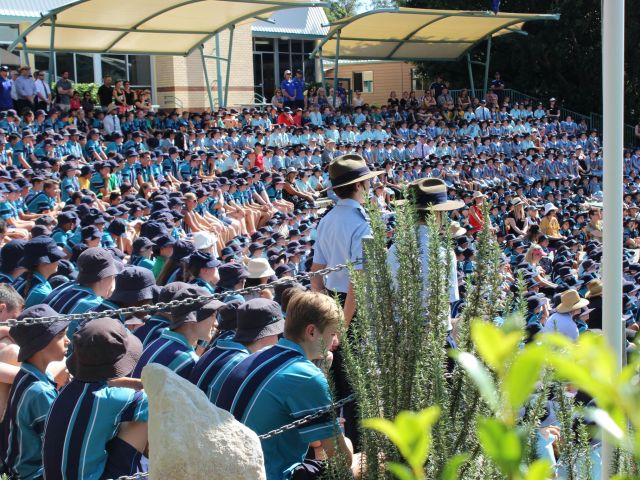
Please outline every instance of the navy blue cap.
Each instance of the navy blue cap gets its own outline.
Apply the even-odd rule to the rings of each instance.
[[[220,264],[219,260],[210,253],[206,252],[199,251],[195,251],[189,256],[188,261],[188,265],[198,268],[217,268]]]

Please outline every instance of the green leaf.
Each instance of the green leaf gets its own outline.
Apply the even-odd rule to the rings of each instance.
[[[362,420],[362,425],[366,428],[378,431],[386,436],[402,453],[402,449],[404,446],[404,440],[401,436],[396,425],[392,421],[382,418],[371,418]]]
[[[618,441],[622,441],[625,436],[623,429],[618,425],[608,412],[602,409],[594,408],[585,409],[585,417],[592,421],[610,435]]]
[[[499,401],[496,388],[493,380],[489,372],[486,368],[476,357],[469,353],[452,350],[450,353],[456,361],[460,364],[475,383],[480,393],[485,401],[494,412],[498,412],[499,408]]]
[[[502,473],[508,476],[515,474],[519,470],[522,457],[522,447],[520,439],[516,432],[510,429],[502,422],[493,418],[481,418],[478,422],[478,427],[477,434],[484,453],[501,469]]]
[[[537,460],[529,466],[525,480],[548,480],[551,476],[551,470],[549,462],[546,460]]]
[[[390,462],[386,464],[387,469],[396,477],[400,480],[416,480],[415,476],[410,468],[403,464],[398,463],[394,462]]]
[[[460,467],[468,460],[470,454],[458,454],[448,460],[447,464],[446,464],[441,477],[441,480],[457,480]]]
[[[471,335],[475,346],[485,363],[497,372],[501,372],[504,368],[508,359],[517,352],[518,346],[522,338],[522,331],[517,331],[506,334],[498,327],[490,323],[483,321],[475,321],[471,327]]]
[[[536,384],[539,380],[544,358],[540,348],[527,346],[520,354],[516,356],[507,373],[504,380],[503,385],[513,411],[518,410],[526,401],[534,389]]]

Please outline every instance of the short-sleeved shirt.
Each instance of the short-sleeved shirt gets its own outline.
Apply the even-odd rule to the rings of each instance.
[[[206,394],[211,402],[215,403],[222,384],[233,368],[250,354],[246,347],[241,344],[230,339],[222,339],[217,341],[214,347],[203,354],[192,371],[190,381],[197,386]]]
[[[8,404],[2,426],[3,440],[7,448],[4,462],[13,474],[24,480],[30,480],[42,477],[43,470],[42,455],[41,450],[46,418],[53,403],[57,396],[56,386],[52,377],[48,374],[43,373],[30,363],[23,362],[11,388]]]
[[[198,357],[193,348],[182,334],[169,330],[164,330],[157,339],[150,343],[144,350],[131,376],[134,378],[141,378],[142,369],[149,363],[156,363],[165,366],[183,378],[188,379],[198,359]]]
[[[148,401],[145,392],[121,387],[111,387],[102,382],[87,383],[73,380],[59,394],[52,407],[45,426],[43,450],[43,457],[45,477],[49,480],[99,480],[103,474],[108,457],[106,449],[107,443],[117,436],[120,424],[124,422],[148,422]]]
[[[362,238],[371,234],[371,230],[367,216],[361,205],[353,199],[339,199],[333,209],[323,217],[318,226],[313,262],[331,267],[348,262],[362,262]],[[325,283],[327,289],[344,293],[348,292],[349,276],[347,269],[342,270],[328,274]],[[355,269],[362,269],[362,263],[355,265]]]
[[[288,93],[291,97],[295,97],[296,88],[297,86],[295,80],[291,79],[286,79],[281,81],[280,88]],[[289,101],[289,99],[287,96],[287,101]]]
[[[223,384],[216,402],[217,406],[229,411],[240,421],[259,435],[280,427],[331,404],[332,400],[327,380],[321,370],[306,358],[302,347],[288,339],[281,339],[277,345],[261,350],[246,358],[233,369]],[[303,461],[310,442],[326,439],[335,436],[338,426],[329,413],[313,421],[261,442],[264,454],[267,479],[288,479],[294,467]]]
[[[34,271],[32,277],[29,287],[27,284],[27,273],[23,274],[14,281],[13,285],[16,290],[25,300],[25,308],[35,305],[43,303],[44,299],[52,292],[52,288],[47,279],[38,272]],[[27,287],[30,289],[27,291]]]
[[[70,282],[59,286],[50,293],[43,301],[61,315],[84,313],[95,309],[101,305],[103,301],[102,297],[96,295],[92,289],[74,282]],[[72,338],[75,331],[78,327],[79,321],[71,321],[68,327],[68,337]]]
[[[53,210],[55,207],[56,203],[55,199],[48,196],[45,192],[41,191],[27,203],[27,208],[30,213],[40,213],[46,209]]]
[[[157,315],[153,315],[141,326],[132,332],[142,343],[145,348],[153,341],[157,339],[163,331],[169,327],[170,323],[168,319]]]

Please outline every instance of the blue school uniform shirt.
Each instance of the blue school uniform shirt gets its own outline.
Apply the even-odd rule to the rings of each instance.
[[[7,448],[6,455],[3,460],[13,475],[24,480],[30,480],[41,478],[43,473],[43,464],[41,451],[46,417],[57,395],[56,385],[49,373],[43,373],[30,363],[23,362],[11,388],[8,404],[2,426],[3,439]]]
[[[38,272],[33,272],[30,288],[28,292],[26,290],[26,273],[17,278],[14,282],[13,285],[16,290],[25,300],[25,308],[35,305],[43,303],[46,297],[52,292],[52,288],[47,279]]]
[[[193,348],[188,342],[185,336],[177,332],[169,330],[163,330],[158,339],[148,345],[144,350],[138,362],[131,375],[134,378],[141,378],[142,369],[149,363],[156,363],[165,366],[183,378],[188,379],[198,359],[198,357]]]
[[[322,371],[306,358],[302,347],[288,339],[281,339],[277,344],[247,357],[234,368],[223,384],[216,402],[217,406],[229,411],[239,420],[259,435],[280,427],[331,404],[332,400],[326,378]],[[265,460],[267,479],[288,479],[293,469],[304,460],[310,442],[326,439],[334,436],[339,428],[329,412],[319,418],[302,426],[261,442]]]
[[[108,457],[106,449],[107,443],[117,436],[120,424],[124,422],[148,422],[148,401],[145,392],[121,387],[111,387],[103,382],[88,383],[72,380],[59,394],[53,404],[45,426],[43,450],[44,473],[47,480],[99,480],[104,471]]]
[[[61,315],[76,314],[84,313],[95,309],[101,305],[103,301],[102,297],[96,295],[92,289],[74,282],[70,282],[59,286],[50,293],[43,301]],[[74,320],[70,322],[67,332],[69,338],[73,338],[73,333],[77,330],[79,322]]]
[[[45,192],[41,191],[27,204],[27,210],[31,213],[39,213],[46,209],[53,210],[56,204],[56,200],[48,196]]]
[[[144,349],[152,342],[157,339],[164,330],[168,329],[170,322],[168,319],[158,315],[153,315],[148,319],[147,319],[143,325],[133,331],[133,335],[137,337],[142,343]]]
[[[192,371],[189,380],[204,392],[212,403],[215,403],[222,385],[233,368],[251,354],[245,346],[230,339],[218,339],[214,347],[207,351],[203,355],[198,361]]]

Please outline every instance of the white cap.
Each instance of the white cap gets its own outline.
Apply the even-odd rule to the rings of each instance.
[[[202,250],[210,248],[216,245],[217,241],[216,237],[213,233],[200,231],[193,234],[193,242],[196,250]]]

